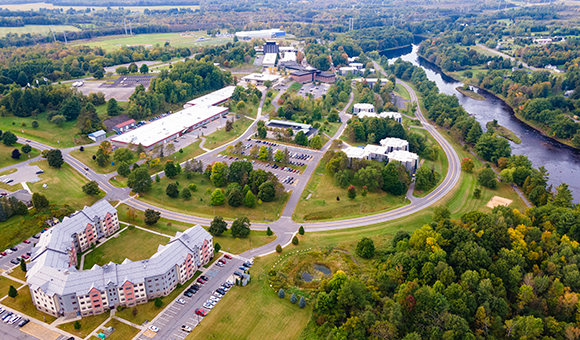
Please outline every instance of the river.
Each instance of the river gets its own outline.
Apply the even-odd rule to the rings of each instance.
[[[549,172],[549,183],[555,187],[563,182],[568,184],[573,193],[575,203],[580,203],[580,181],[574,176],[580,176],[580,151],[563,145],[545,136],[521,122],[511,113],[511,109],[502,101],[483,93],[479,93],[486,97],[485,101],[474,100],[458,92],[455,88],[464,84],[444,75],[429,63],[419,59],[417,52],[419,46],[413,45],[413,47],[385,53],[391,63],[400,58],[424,69],[428,79],[436,83],[441,93],[457,96],[460,103],[468,113],[476,118],[484,130],[487,122],[496,119],[498,123],[512,131],[523,141],[520,145],[510,141],[513,154],[526,155],[531,161],[534,167],[544,166]]]

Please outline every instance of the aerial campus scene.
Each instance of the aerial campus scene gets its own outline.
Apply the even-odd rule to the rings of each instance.
[[[328,1],[84,0],[4,0],[0,2],[0,319],[0,340],[253,339],[305,340],[446,339],[580,340],[580,51],[580,1],[452,0]]]

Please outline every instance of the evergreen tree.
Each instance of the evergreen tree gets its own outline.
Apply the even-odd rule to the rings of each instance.
[[[119,115],[121,112],[121,110],[119,106],[117,100],[116,102],[115,98],[112,98],[108,101],[107,106],[107,114],[112,117],[115,116]]]
[[[186,187],[181,191],[181,197],[187,200],[188,199],[190,199],[192,195],[190,190]]]
[[[167,187],[166,188],[166,195],[172,198],[177,198],[179,195],[179,191],[178,187],[176,183],[169,183]]]
[[[150,226],[156,224],[157,222],[160,218],[160,212],[150,209],[146,209],[145,211],[145,215],[144,222],[148,225]]]
[[[298,233],[300,234],[298,235],[304,235],[305,233],[304,227],[302,226],[300,226],[299,229]]]
[[[256,205],[256,200],[255,195],[250,191],[252,190],[247,190],[244,200],[244,206],[248,207],[249,208],[254,208]]]
[[[296,297],[295,293],[292,293],[290,300],[291,303],[294,304],[298,301],[297,297]]]
[[[227,222],[224,221],[223,217],[219,216],[215,216],[211,223],[209,228],[208,231],[212,236],[218,236],[222,235],[226,230],[227,232]]]
[[[300,297],[299,303],[299,307],[301,308],[305,308],[306,304],[305,298],[304,297]]]
[[[285,293],[283,289],[281,287],[278,293],[279,298],[283,298],[285,297]]]
[[[63,157],[61,151],[58,149],[53,149],[46,151],[46,156],[49,166],[56,168],[60,168],[64,163]]]
[[[12,298],[15,298],[18,294],[18,292],[15,287],[11,285],[9,288],[8,296]]]
[[[15,159],[19,159],[21,155],[20,151],[18,149],[14,149],[11,154],[11,158]]]
[[[33,193],[32,198],[33,205],[36,210],[42,210],[48,207],[49,206],[49,202],[47,198],[41,193]]]
[[[248,218],[246,217],[240,217],[235,220],[232,224],[231,229],[231,233],[234,238],[242,238],[247,237],[250,233],[250,222]]]
[[[21,268],[22,272],[26,272],[27,271],[26,264],[25,260],[22,258],[20,258],[20,270]]]

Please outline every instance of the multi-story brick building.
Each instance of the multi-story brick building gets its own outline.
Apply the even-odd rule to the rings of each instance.
[[[128,307],[145,302],[153,298],[167,295],[179,284],[183,284],[192,277],[199,268],[210,261],[213,256],[212,236],[204,229],[198,225],[176,234],[166,245],[160,245],[157,252],[149,259],[134,262],[126,258],[121,264],[109,263],[102,266],[95,265],[90,270],[76,270],[76,253],[81,252],[97,240],[109,236],[120,228],[116,211],[111,205],[103,201],[72,215],[43,234],[35,247],[26,275],[33,301],[37,309],[55,316],[83,316],[99,314],[120,305]]]

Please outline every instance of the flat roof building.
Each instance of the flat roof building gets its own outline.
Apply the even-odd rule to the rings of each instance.
[[[357,103],[353,105],[353,114],[357,115],[358,114],[362,112],[369,113],[375,113],[375,109],[373,104],[367,103]]]
[[[352,79],[353,84],[355,84],[358,82],[364,83],[366,82],[369,86],[372,89],[375,84],[379,82],[382,84],[386,84],[388,81],[387,79],[371,78],[354,78],[356,79]],[[360,70],[358,71],[362,74],[364,71],[361,72]]]
[[[231,98],[235,89],[235,86],[227,86],[221,89],[202,96],[189,101],[184,104],[184,108],[186,108],[197,105],[213,106],[221,104],[225,102]]]
[[[399,150],[406,151],[410,150],[409,149],[409,145],[408,141],[398,138],[388,137],[384,139],[382,139],[379,143],[380,145],[387,148],[387,152],[391,152]]]
[[[361,119],[366,117],[385,118],[389,118],[394,120],[401,124],[402,124],[402,114],[398,112],[382,112],[378,114],[371,112],[361,111],[356,115]]]
[[[348,72],[351,72],[351,74],[355,75],[359,74],[359,69],[349,66],[345,66],[347,67],[340,67],[339,70],[339,74],[344,76],[348,74]]]
[[[199,225],[192,227],[171,237],[167,245],[160,245],[156,253],[148,259],[134,262],[128,259],[119,264],[111,262],[102,266],[94,265],[90,270],[76,270],[76,249],[79,241],[94,245],[99,239],[109,236],[120,228],[116,210],[105,200],[72,215],[43,233],[32,251],[31,261],[27,266],[26,278],[32,297],[32,302],[38,310],[56,316],[74,317],[100,314],[118,306],[131,307],[157,297],[168,295],[173,289],[189,280],[199,268],[210,261],[213,256],[212,236]],[[106,231],[99,235],[98,230]]]
[[[130,144],[135,145],[141,144],[150,151],[155,145],[165,143],[223,116],[228,113],[228,108],[224,107],[200,105],[197,105],[189,107],[160,119],[151,122],[112,139],[113,144],[124,147]]]
[[[264,54],[264,58],[262,64],[262,65],[266,67],[274,67],[276,63],[277,55],[277,53],[266,53]]]
[[[301,131],[305,133],[309,138],[314,136],[319,131],[316,129],[311,126],[312,125],[299,123],[293,121],[273,120],[269,120],[265,125],[270,128],[274,128],[283,129],[292,128],[295,134]]]
[[[106,139],[106,132],[102,130],[99,130],[92,133],[88,134],[88,138],[96,142],[102,141]]]
[[[389,137],[380,141],[380,146],[370,144],[363,147],[354,147],[350,146],[343,149],[343,150],[349,159],[356,159],[360,160],[365,159],[383,162],[398,161],[402,163],[408,171],[412,174],[416,171],[418,164],[419,156],[416,154],[408,151],[409,145],[408,141],[402,139]]]
[[[278,75],[276,75],[264,73],[253,73],[248,75],[241,78],[243,81],[257,85],[263,85],[265,81],[277,82],[276,81],[281,77]]]
[[[136,126],[136,121],[133,119],[131,119],[116,125],[112,128],[115,132],[125,132]]]
[[[250,40],[256,38],[268,39],[284,37],[286,34],[285,32],[279,29],[264,29],[266,30],[246,31],[236,32],[235,34],[239,39],[246,40]]]
[[[362,69],[364,65],[361,63],[355,62],[349,63],[349,66],[358,69]]]
[[[277,54],[280,50],[278,43],[275,41],[267,41],[263,46],[263,52],[264,54],[273,53]]]
[[[387,158],[389,162],[393,161],[397,161],[401,163],[406,168],[409,173],[414,174],[418,168],[419,158],[417,154],[407,151],[401,150],[397,150],[391,152],[387,154]]]

